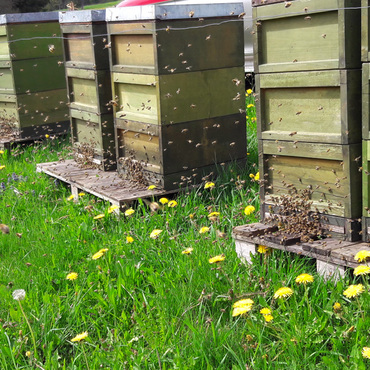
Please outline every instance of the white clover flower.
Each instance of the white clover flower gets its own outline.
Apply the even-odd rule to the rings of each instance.
[[[12,294],[13,299],[19,301],[24,299],[26,295],[26,293],[24,289],[16,289],[18,290],[14,290]]]

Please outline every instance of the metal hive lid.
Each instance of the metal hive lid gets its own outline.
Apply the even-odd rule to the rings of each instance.
[[[118,8],[106,8],[106,22],[124,21],[145,20],[161,20],[201,18],[237,16],[244,12],[243,3],[227,3],[205,4],[197,4],[196,0],[191,4],[161,3],[149,5]]]
[[[56,12],[36,12],[34,13],[24,13],[4,14],[0,15],[0,24],[23,23],[31,23],[51,21],[58,21],[58,13]]]
[[[59,22],[62,23],[67,23],[100,22],[105,21],[106,12],[105,9],[103,10],[85,10],[71,11],[67,11],[59,12]]]

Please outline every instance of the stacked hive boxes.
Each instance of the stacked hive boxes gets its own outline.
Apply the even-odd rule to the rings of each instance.
[[[321,220],[330,225],[331,233],[352,240],[360,239],[361,197],[361,94],[360,8],[357,0],[295,0],[288,2],[261,0],[254,0],[256,71],[256,84],[259,95],[257,109],[261,177],[263,181],[261,188],[261,203],[263,218],[268,215],[274,203],[271,198],[287,193],[292,188],[311,190],[312,209],[328,215]]]
[[[246,137],[244,88],[243,21],[237,16],[243,12],[243,5],[238,4],[191,5],[176,5],[160,4],[138,7],[107,9],[107,17],[111,59],[113,94],[115,102],[115,120],[117,143],[118,172],[128,178],[160,186],[168,190],[202,181],[202,176],[216,170],[216,164],[246,159]]]
[[[96,11],[84,11],[62,12],[58,14],[64,40],[64,46],[65,62],[73,142],[75,151],[75,159],[89,165],[95,164],[106,170],[116,169],[116,158],[111,87],[107,33],[107,28],[105,20],[105,9]]]
[[[66,92],[65,72],[62,61],[63,57],[63,51],[57,12],[41,13],[7,14],[0,16],[0,138],[5,139],[7,135],[24,139],[29,138],[35,139],[47,134],[66,132],[69,128]]]

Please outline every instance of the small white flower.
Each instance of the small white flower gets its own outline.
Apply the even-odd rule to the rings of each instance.
[[[26,295],[26,293],[24,289],[16,289],[18,290],[14,290],[12,294],[13,299],[19,301],[24,299]]]

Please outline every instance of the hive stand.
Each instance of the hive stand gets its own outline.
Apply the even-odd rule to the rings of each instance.
[[[360,265],[354,258],[357,253],[362,250],[370,250],[370,244],[362,242],[352,242],[340,240],[332,238],[327,238],[311,242],[301,243],[297,243],[297,237],[287,237],[281,238],[273,237],[273,233],[277,231],[277,227],[260,223],[257,223],[235,227],[232,235],[235,241],[236,254],[247,263],[252,263],[252,255],[256,254],[259,245],[275,249],[283,250],[316,259],[317,272],[326,279],[333,279],[337,281],[339,278],[344,277],[345,271],[349,268],[354,268]]]

